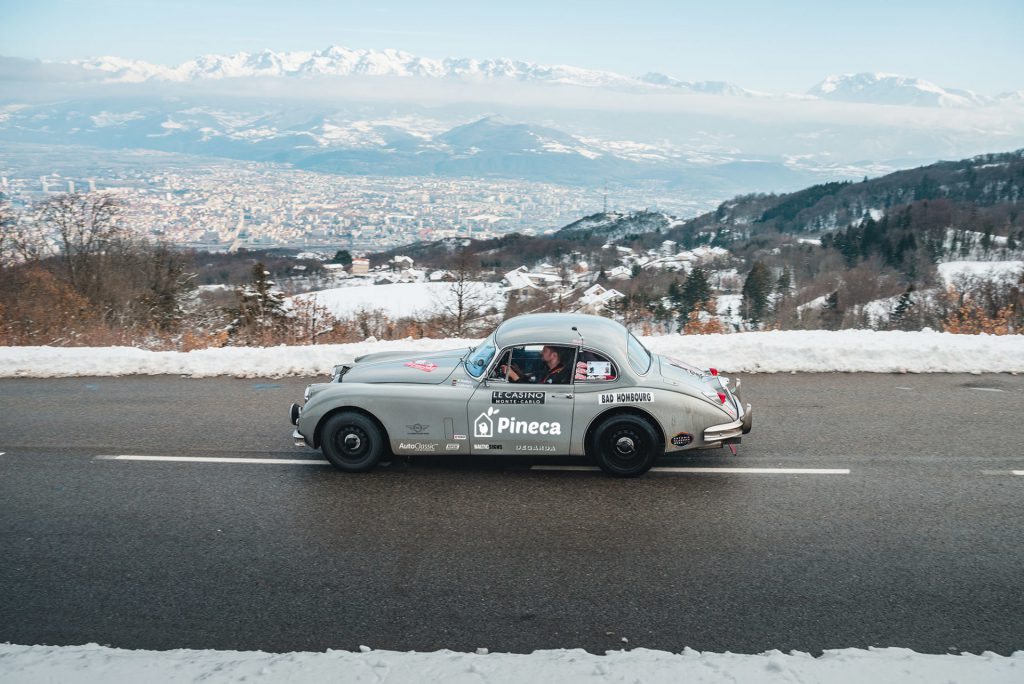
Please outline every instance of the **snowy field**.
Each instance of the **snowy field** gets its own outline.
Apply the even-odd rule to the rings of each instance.
[[[778,683],[862,684],[869,681],[890,684],[1018,684],[1024,680],[1024,650],[1005,657],[994,654],[927,655],[900,648],[830,650],[816,658],[804,653],[772,651],[758,655],[703,653],[688,649],[679,654],[652,650],[611,651],[604,655],[594,655],[580,649],[539,651],[526,655],[478,652],[473,654],[444,651],[429,653],[363,650],[359,652],[283,653],[196,650],[152,651],[115,649],[94,645],[64,647],[7,645],[0,645],[0,678],[7,684],[38,684],[58,682],[125,684],[176,682],[355,682],[397,684],[435,681],[456,684],[499,684],[515,682],[559,682],[563,684],[612,682],[654,684],[683,682],[705,684],[745,682]]]
[[[701,367],[714,367],[729,372],[769,373],[780,372],[1024,372],[1024,336],[957,335],[933,332],[849,330],[845,331],[780,331],[698,336],[671,335],[643,338],[646,345],[654,352],[678,357]],[[259,348],[231,347],[181,352],[160,352],[128,347],[0,347],[0,377],[50,377],[144,375],[170,374],[197,377],[225,376],[250,377],[317,376],[329,374],[333,366],[363,354],[382,351],[408,350],[411,354],[473,346],[476,340],[444,339],[412,339],[393,341],[370,341],[350,344]]]
[[[1009,260],[1007,261],[954,261],[939,263],[937,267],[941,278],[946,286],[953,284],[962,278],[980,280],[988,280],[1009,283],[1016,282],[1024,271],[1024,261],[1018,260]]]
[[[420,315],[428,315],[446,304],[450,304],[453,298],[451,283],[444,282],[428,283],[417,282],[379,285],[364,285],[334,288],[295,295],[294,300],[312,299],[329,310],[337,318],[345,319],[361,309],[381,309],[392,319]],[[495,307],[499,311],[504,310],[505,299],[500,283],[472,282],[470,290],[482,305]]]

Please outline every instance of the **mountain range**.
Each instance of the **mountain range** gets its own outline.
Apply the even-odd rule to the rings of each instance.
[[[940,107],[979,107],[1024,101],[1024,90],[989,97],[966,89],[944,87],[921,79],[883,73],[857,73],[828,76],[805,93],[774,96],[722,81],[690,81],[655,72],[634,76],[567,65],[549,65],[514,59],[480,59],[465,57],[434,59],[394,49],[377,50],[349,48],[335,45],[322,50],[278,52],[269,49],[252,53],[244,52],[228,55],[205,55],[171,66],[112,56],[95,57],[54,64],[80,69],[82,73],[109,83],[171,82],[176,83],[244,78],[386,77],[475,82],[503,81],[639,91],[665,91],[736,97],[797,97],[859,103]],[[16,72],[20,61],[23,71],[30,72],[37,63],[15,59],[7,68]]]

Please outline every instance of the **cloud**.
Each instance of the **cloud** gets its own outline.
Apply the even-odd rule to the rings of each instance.
[[[0,56],[0,82],[23,82],[37,84],[47,83],[92,82],[101,80],[104,75],[93,70],[89,70],[73,64],[49,62],[14,57]]]

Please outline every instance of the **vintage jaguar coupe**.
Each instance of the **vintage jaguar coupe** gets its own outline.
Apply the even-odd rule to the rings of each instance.
[[[335,467],[348,472],[366,471],[391,454],[505,454],[587,457],[612,476],[627,477],[642,475],[662,454],[734,445],[751,429],[752,410],[740,403],[738,379],[734,384],[712,369],[703,370],[671,358],[650,353],[623,325],[602,317],[578,314],[529,314],[507,320],[476,347],[431,353],[382,352],[366,355],[335,368],[330,382],[309,385],[305,392],[304,405],[292,404],[290,411],[296,445],[318,448]]]

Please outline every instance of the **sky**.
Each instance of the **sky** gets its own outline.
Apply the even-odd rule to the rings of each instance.
[[[988,95],[1024,88],[1024,0],[859,0],[855,2],[776,0],[582,2],[575,0],[499,2],[404,1],[204,0],[0,0],[0,55],[51,60],[111,55],[173,65],[201,54],[263,50],[312,50],[334,45],[358,48],[395,48],[427,57],[502,57],[609,70],[632,75],[655,71],[688,80],[726,80],[751,89],[775,92],[803,92],[829,74],[868,71],[890,72],[923,78],[946,87],[969,88]]]

